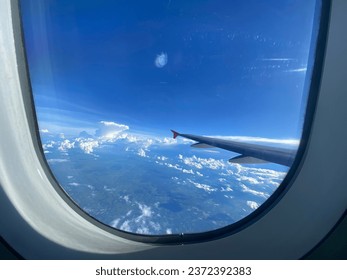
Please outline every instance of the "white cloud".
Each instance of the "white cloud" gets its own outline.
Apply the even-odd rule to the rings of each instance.
[[[142,227],[137,228],[136,233],[141,234],[150,234],[150,231],[148,227],[144,226]]]
[[[137,144],[142,145],[143,148],[148,149],[150,146],[155,145],[163,145],[165,146],[178,144],[178,143],[177,139],[173,139],[165,137],[165,138],[154,137],[150,135],[140,134],[142,135],[136,134],[129,134],[124,137],[128,142]]]
[[[247,205],[252,209],[254,210],[258,208],[260,205],[257,203],[253,201],[247,201]]]
[[[161,227],[159,223],[156,223],[150,219],[153,215],[153,212],[151,207],[144,204],[138,203],[137,204],[141,214],[132,221],[136,224],[137,230],[136,228],[136,233],[145,234],[147,234],[160,231]]]
[[[130,216],[131,215],[133,211],[131,210],[127,212],[126,216]]]
[[[146,138],[148,139],[144,139],[146,140],[142,142],[144,143],[142,144],[145,149],[148,149],[154,142],[154,140],[149,138]]]
[[[225,187],[227,188],[222,187],[220,191],[223,192],[230,192],[234,190],[229,186]]]
[[[114,227],[115,228],[116,228],[120,221],[119,217],[118,219],[113,220],[110,224],[110,226]]]
[[[152,221],[149,221],[149,225],[157,232],[160,231],[161,227],[159,223],[156,223]]]
[[[87,187],[88,188],[92,190],[96,189],[95,188],[93,185],[88,184],[86,185]]]
[[[139,138],[133,135],[129,135],[125,133],[126,134],[122,134],[121,137],[122,137],[121,139],[125,139],[129,142],[132,143],[136,143],[142,141]],[[117,138],[119,139],[121,138]]]
[[[95,148],[99,147],[99,143],[98,141],[91,138],[85,139],[80,138],[76,138],[75,141],[78,142],[79,146],[85,153],[89,154],[93,152]]]
[[[40,132],[43,133],[49,133],[49,130],[47,129],[40,129]]]
[[[134,213],[137,212],[136,209],[129,210],[126,214],[121,217],[114,220],[109,224],[112,226],[117,227],[122,230],[130,232],[135,232],[141,234],[152,234],[155,232],[160,232],[161,228],[160,224],[151,220],[154,214],[151,207],[143,203],[133,202],[135,203],[131,205],[137,204],[139,212],[138,216],[133,217]],[[120,198],[125,200],[128,204],[130,201],[129,196],[121,196]],[[159,202],[152,204],[158,207]]]
[[[194,174],[193,170],[192,169],[188,170],[187,169],[183,169],[182,172],[188,174]]]
[[[43,149],[45,150],[49,148],[53,148],[56,143],[55,141],[50,141],[42,145]]]
[[[213,188],[210,186],[206,184],[197,183],[189,179],[188,180],[189,182],[193,184],[196,188],[202,189],[208,192],[213,192],[217,190],[218,189]]]
[[[240,184],[242,189],[242,192],[250,193],[256,196],[262,197],[264,198],[268,198],[269,196],[269,194],[263,192],[252,190],[254,189],[249,188],[245,185],[244,184]]]
[[[152,216],[153,212],[151,211],[151,207],[147,206],[148,205],[138,203],[138,206],[141,212],[141,215],[136,219],[141,219],[146,217],[148,218]]]
[[[66,162],[69,160],[65,159],[48,159],[47,162],[50,163],[59,163]]]
[[[103,121],[99,122],[99,128],[96,130],[95,135],[96,136],[101,138],[106,141],[109,141],[116,140],[121,133],[127,130],[129,130],[129,126],[123,124],[119,124],[114,122],[106,121]]]
[[[125,200],[125,202],[130,203],[130,199],[128,195],[124,196],[121,196],[120,198]]]
[[[175,139],[166,137],[157,141],[159,141],[159,143],[166,145],[172,145],[177,144],[177,139]]]
[[[75,142],[70,142],[70,140],[66,139],[62,142],[61,142],[59,147],[58,148],[59,150],[64,152],[68,150],[69,149],[70,149],[74,148]]]
[[[108,186],[104,185],[103,188],[104,190],[109,192],[114,190]]]
[[[171,168],[181,171],[183,170],[181,167],[180,168],[178,164],[176,164],[174,165],[170,163],[164,163],[164,165],[170,168]]]
[[[166,230],[166,234],[172,234],[172,229],[168,228]]]
[[[74,186],[80,186],[80,184],[75,182],[71,182],[73,183],[69,183],[69,185]]]
[[[239,176],[241,177],[237,178],[237,180],[242,181],[246,181],[250,183],[251,184],[257,184],[261,183],[255,178],[253,177],[243,176]]]
[[[218,160],[211,158],[204,158],[196,157],[195,155],[191,157],[184,157],[184,156],[180,154],[178,157],[186,165],[194,167],[198,169],[207,168],[215,170],[219,169],[223,169],[225,166],[225,164],[223,160]]]
[[[157,159],[162,161],[166,161],[168,158],[164,156],[158,156]]]
[[[138,151],[137,155],[138,155],[142,157],[148,157],[146,154],[146,153],[144,149],[140,148]]]
[[[198,169],[202,169],[203,168],[202,164],[198,162],[197,157],[195,155],[192,157],[183,157],[180,153],[179,157],[183,162],[185,164],[189,166],[192,166]]]
[[[240,170],[238,173],[238,174],[242,173],[246,173],[253,176],[255,178],[259,181],[265,181],[274,179],[278,180],[282,180],[285,176],[288,173],[286,172],[279,171],[268,169],[260,168],[248,167],[244,167],[240,165],[239,166]]]
[[[130,221],[129,220],[125,220],[127,221],[124,221],[120,227],[121,230],[129,232],[132,232],[130,225]]]

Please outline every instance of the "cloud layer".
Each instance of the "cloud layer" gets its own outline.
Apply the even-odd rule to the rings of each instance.
[[[101,121],[93,135],[89,133],[80,133],[78,137],[73,138],[56,136],[47,138],[43,145],[49,163],[56,168],[68,168],[69,172],[66,176],[68,182],[62,183],[67,190],[89,199],[82,208],[91,215],[114,227],[125,231],[143,234],[171,234],[181,230],[174,221],[178,219],[184,220],[188,214],[197,219],[196,226],[200,217],[208,225],[208,230],[224,226],[242,218],[258,208],[276,189],[287,173],[269,169],[230,163],[222,152],[212,155],[201,150],[192,149],[188,146],[192,142],[181,139],[162,138],[135,133],[126,125],[113,122]],[[86,176],[81,169],[70,169],[70,163],[75,155],[79,155],[73,165],[80,160],[100,160],[100,164],[106,164],[99,170],[95,169],[92,174],[102,178],[125,178],[105,182],[98,187],[97,182],[84,181]],[[227,138],[242,141],[253,141],[270,143],[279,142],[279,139],[273,139],[235,136]],[[108,163],[117,167],[120,162],[122,170],[110,175]],[[115,203],[110,209],[104,202],[105,196]],[[136,184],[132,185],[132,180],[127,172],[127,166],[130,168]],[[169,210],[175,203],[179,205],[177,212]],[[105,213],[112,213],[112,219],[105,219]],[[164,187],[168,187],[167,191],[158,196]],[[113,162],[113,155],[108,152],[118,153]],[[295,145],[290,141],[285,141],[289,145]],[[194,199],[198,201],[200,205],[195,205]],[[172,199],[177,196],[184,200]],[[153,179],[146,174],[153,174]],[[106,163],[102,161],[105,154]],[[141,177],[136,174],[137,168]],[[111,185],[117,181],[116,187]],[[219,220],[218,216],[225,217]],[[184,208],[182,203],[187,203]],[[123,188],[123,182],[127,187]],[[203,210],[202,204],[206,206]]]

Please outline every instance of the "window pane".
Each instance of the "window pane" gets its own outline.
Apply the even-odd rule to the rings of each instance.
[[[64,191],[87,213],[103,223],[124,231],[149,235],[204,232],[227,226],[249,215],[270,197],[285,177],[289,166],[269,162],[263,163],[238,163],[227,161],[239,154],[226,149],[209,147],[201,148],[190,147],[195,141],[182,137],[172,138],[171,129],[190,134],[210,136],[216,139],[261,145],[296,153],[301,136],[312,63],[310,59],[317,32],[317,1],[286,0],[260,1],[255,0],[167,1],[55,1],[21,1],[25,41],[33,92],[44,152],[49,165]]]

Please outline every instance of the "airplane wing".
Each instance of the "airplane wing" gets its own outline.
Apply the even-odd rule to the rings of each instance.
[[[234,163],[242,163],[246,164],[251,163],[260,163],[271,162],[287,166],[291,166],[295,158],[296,150],[265,146],[263,145],[252,144],[229,140],[211,137],[193,135],[189,134],[182,134],[172,130],[174,139],[179,136],[196,141],[198,141],[191,146],[198,148],[213,148],[215,147],[231,151],[240,154],[240,155],[230,159],[229,162]]]

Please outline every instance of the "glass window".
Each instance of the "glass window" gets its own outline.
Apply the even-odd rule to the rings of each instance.
[[[91,216],[105,224],[127,232],[151,235],[206,232],[233,224],[256,210],[280,185],[290,166],[271,162],[227,161],[240,154],[221,147],[194,148],[190,145],[197,142],[185,137],[172,138],[171,128],[187,134],[211,137],[218,140],[271,147],[274,151],[283,149],[295,155],[301,136],[312,63],[310,59],[317,32],[317,12],[320,1],[284,0],[280,1],[236,0],[187,1],[183,0],[119,1],[56,1],[21,1],[21,8],[26,50],[33,93],[44,152],[48,163],[61,186],[74,202]]]

